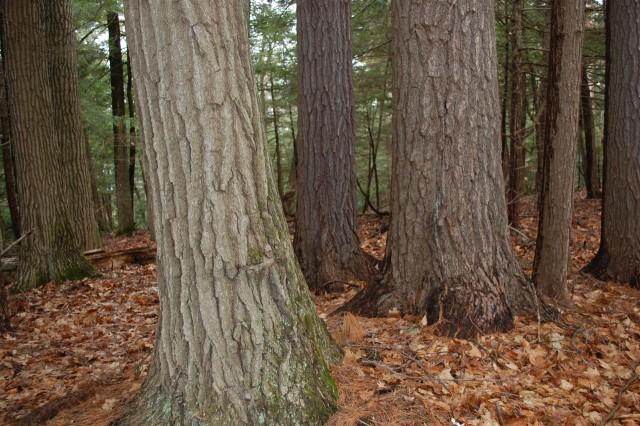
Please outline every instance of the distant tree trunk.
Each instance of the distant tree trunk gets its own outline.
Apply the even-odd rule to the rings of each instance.
[[[251,62],[246,19],[242,3],[219,0],[190,1],[189,5],[171,0],[144,0],[125,2],[129,38],[146,157],[150,164],[149,175],[158,230],[158,282],[161,310],[153,361],[144,386],[119,423],[137,425],[143,424],[220,425],[323,424],[335,409],[336,390],[326,362],[335,359],[337,350],[315,310],[293,252],[270,166]],[[155,37],[161,28],[165,37]]]
[[[20,238],[20,222],[17,195],[17,188],[15,167],[14,150],[12,146],[11,131],[7,93],[6,81],[4,67],[4,60],[0,67],[0,131],[2,132],[0,142],[2,145],[2,153],[7,199],[10,213],[13,232],[15,238]]]
[[[53,118],[59,144],[58,149],[62,154],[60,166],[66,176],[66,181],[63,190],[69,191],[67,208],[73,235],[82,249],[90,249],[99,247],[101,243],[91,185],[92,171],[89,147],[82,121],[77,69],[76,44],[71,1],[67,0],[43,1],[46,6],[43,18],[47,28],[47,47],[46,52],[53,105]]]
[[[511,65],[511,105],[509,118],[510,136],[510,169],[508,201],[509,222],[515,227],[519,227],[521,199],[525,190],[525,167],[524,130],[526,121],[525,108],[525,82],[522,55],[522,36],[523,32],[522,19],[523,0],[513,0],[511,18],[511,48],[512,52]]]
[[[294,247],[310,289],[319,290],[328,283],[353,277],[366,279],[371,271],[372,261],[362,252],[356,232],[356,194],[354,113],[353,96],[351,39],[351,4],[349,0],[329,0],[325,2],[302,0],[297,3],[299,84],[298,109],[298,175],[296,229]]]
[[[582,74],[581,94],[582,124],[584,135],[584,146],[585,150],[584,161],[584,172],[585,184],[587,191],[587,198],[591,199],[601,197],[598,167],[598,159],[597,154],[594,116],[592,106],[590,85],[586,65],[583,65]]]
[[[640,55],[637,48],[640,44],[640,36],[637,30],[637,23],[640,18],[640,4],[630,0],[609,1],[606,2],[607,12],[607,85],[605,113],[605,129],[604,182],[601,245],[597,255],[585,269],[599,279],[630,283],[636,287],[640,286],[640,226],[638,226],[638,212],[640,208],[640,153],[638,146],[640,139],[640,108],[637,97],[637,89],[640,85]]]
[[[87,275],[92,269],[82,255],[81,247],[74,235],[74,228],[71,223],[69,191],[65,190],[68,180],[63,166],[64,154],[60,152],[60,133],[56,128],[56,104],[53,99],[49,70],[41,55],[49,49],[46,40],[49,35],[44,24],[46,4],[45,0],[25,0],[19,2],[4,0],[4,31],[6,43],[6,73],[8,85],[11,131],[15,152],[19,207],[21,214],[21,225],[23,232],[34,231],[22,245],[16,288],[20,290],[27,289],[52,280],[76,279]]]
[[[556,300],[565,301],[569,298],[566,282],[569,260],[569,252],[575,171],[576,167],[576,150],[579,132],[581,69],[584,15],[584,0],[553,0],[551,14],[551,40],[549,58],[548,86],[545,113],[544,166],[543,183],[539,206],[539,222],[533,278],[539,292]]]
[[[129,166],[130,152],[130,147],[127,141],[125,115],[124,73],[120,39],[120,27],[119,16],[115,11],[107,14],[107,22],[109,37],[109,55],[111,90],[114,140],[114,160],[116,205],[118,224],[118,232],[124,234],[132,232],[135,228],[133,212],[133,194],[130,188]]]
[[[135,108],[132,90],[133,83],[133,79],[130,62],[129,51],[127,49],[127,84],[126,88],[127,96],[127,106],[129,117],[129,140],[130,144],[129,155],[129,167],[128,171],[129,183],[129,190],[132,195],[135,191],[135,174],[136,152],[137,139],[135,123]]]
[[[284,197],[284,186],[282,166],[281,146],[279,123],[279,117],[276,103],[275,94],[274,81],[272,73],[270,71],[269,75],[270,93],[273,119],[276,154],[276,180],[280,200]]]
[[[500,112],[493,3],[482,0],[464,1],[450,0],[438,3],[397,1],[392,3],[394,56],[393,111],[392,208],[387,247],[387,263],[383,280],[372,283],[345,307],[362,314],[385,314],[393,307],[405,313],[426,315],[430,325],[440,321],[444,333],[464,337],[510,329],[513,325],[513,314],[535,311],[535,293],[522,272],[510,245],[501,165],[499,116]]]
[[[540,109],[537,113],[538,119],[535,126],[536,142],[536,193],[539,195],[542,191],[544,156],[545,124],[545,115],[547,88],[547,78],[549,58],[550,38],[550,33],[549,29],[551,24],[551,18],[550,5],[547,0],[540,0],[540,5],[544,10],[544,14],[545,22],[544,27],[542,63],[544,71],[539,87],[538,102]]]

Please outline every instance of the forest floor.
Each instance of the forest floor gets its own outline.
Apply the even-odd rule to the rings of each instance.
[[[346,353],[343,361],[332,369],[339,391],[339,411],[330,419],[330,425],[536,425],[640,424],[640,291],[621,285],[599,282],[579,272],[597,251],[600,225],[598,201],[585,201],[578,193],[573,224],[572,267],[569,282],[574,307],[565,308],[560,322],[541,324],[531,319],[517,318],[515,330],[468,341],[439,337],[419,318],[396,316],[376,319],[327,315],[357,292],[353,287],[315,299],[319,312]],[[68,425],[105,425],[120,414],[125,402],[137,392],[145,376],[152,351],[158,310],[158,295],[155,286],[155,264],[104,267],[99,278],[48,285],[12,298],[14,331],[0,335],[0,424],[16,424],[27,415],[31,424]],[[521,235],[513,234],[513,243],[525,271],[531,272],[536,231],[535,209],[532,200],[527,200]],[[383,256],[386,235],[380,233],[380,221],[373,216],[361,217],[359,232],[366,250],[379,257]],[[140,234],[128,239],[110,239],[107,244],[108,251],[151,244],[146,234]]]

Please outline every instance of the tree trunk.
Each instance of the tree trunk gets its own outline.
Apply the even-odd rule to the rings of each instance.
[[[132,232],[135,228],[133,212],[133,194],[130,188],[129,166],[130,152],[130,147],[127,141],[127,136],[125,116],[125,98],[123,62],[120,41],[120,26],[119,17],[116,12],[109,12],[107,18],[109,38],[109,55],[111,90],[114,140],[114,156],[115,188],[118,232],[124,234]]]
[[[569,253],[577,143],[579,135],[581,68],[584,15],[584,0],[553,0],[551,14],[551,40],[549,56],[549,67],[545,114],[544,164],[543,183],[539,206],[539,222],[533,278],[537,288],[540,293],[559,301],[566,301],[568,296],[566,281],[569,262]]]
[[[60,166],[66,176],[66,182],[63,189],[70,194],[64,199],[68,200],[67,208],[73,235],[82,249],[90,249],[99,247],[101,243],[91,185],[91,171],[89,147],[82,120],[78,81],[76,47],[71,0],[42,2],[46,5],[44,18],[47,30],[47,58],[53,105],[53,118],[59,144],[58,149],[62,154]]]
[[[608,60],[605,117],[605,140],[602,230],[600,250],[585,270],[600,279],[627,282],[640,287],[640,228],[638,224],[637,213],[640,209],[640,151],[638,147],[640,139],[640,106],[637,101],[637,89],[640,85],[640,57],[637,47],[640,43],[640,36],[637,31],[636,24],[640,18],[640,4],[631,0],[607,1],[607,54]]]
[[[13,144],[11,137],[11,124],[9,114],[6,81],[4,67],[4,59],[0,69],[0,127],[1,135],[0,142],[2,145],[2,155],[8,206],[10,211],[11,221],[14,236],[16,239],[20,237],[20,222],[17,195],[17,187]]]
[[[586,65],[583,65],[582,74],[581,94],[582,120],[583,125],[585,154],[584,159],[584,172],[585,184],[587,191],[587,198],[592,199],[601,197],[599,176],[595,129],[595,121],[592,106],[590,85]]]
[[[544,170],[544,149],[546,106],[546,97],[548,84],[546,75],[548,71],[550,39],[550,33],[549,29],[551,24],[550,6],[547,0],[540,0],[540,6],[544,8],[544,16],[545,20],[543,40],[543,47],[542,64],[545,71],[541,80],[539,87],[539,93],[538,97],[541,110],[537,112],[538,119],[535,126],[536,138],[536,193],[539,195],[542,191],[542,185]]]
[[[509,36],[511,26],[508,1],[504,0],[505,40],[504,62],[503,66],[504,73],[503,90],[501,106],[501,136],[502,148],[501,155],[503,174],[504,178],[507,183],[509,182],[510,164],[508,129],[508,114],[507,114],[509,102],[509,86],[510,80],[509,76],[510,64],[510,45]]]
[[[523,0],[512,0],[511,24],[511,48],[512,52],[511,65],[511,105],[509,118],[510,136],[510,169],[508,201],[509,222],[515,227],[519,226],[521,200],[525,190],[525,167],[524,130],[526,121],[525,110],[525,78],[522,62],[522,37],[523,33],[522,18]]]
[[[298,107],[298,147],[296,232],[294,246],[310,289],[321,290],[329,283],[354,277],[366,279],[372,270],[372,261],[362,252],[356,232],[356,202],[355,141],[351,39],[351,2],[347,0],[330,0],[323,2],[302,0],[297,3],[299,84]]]
[[[335,409],[336,390],[325,361],[336,358],[336,349],[316,312],[294,255],[270,166],[251,62],[246,19],[242,2],[215,0],[176,2],[172,0],[142,0],[125,2],[140,121],[143,134],[158,233],[158,281],[161,311],[154,356],[147,380],[121,423],[136,425],[179,424],[244,425],[267,424],[322,424]]]
[[[383,280],[372,283],[346,307],[362,314],[384,314],[394,307],[405,313],[426,315],[429,323],[441,322],[443,333],[465,337],[510,329],[513,325],[513,313],[535,312],[535,296],[512,251],[508,231],[501,162],[499,97],[493,2],[448,0],[440,2],[393,2],[394,51],[392,209],[387,248],[387,263]]]
[[[128,170],[129,184],[129,190],[132,195],[135,191],[135,174],[136,152],[137,137],[135,123],[135,108],[132,90],[133,83],[133,79],[130,62],[129,50],[127,50],[127,84],[126,88],[127,100],[127,106],[129,117],[129,141],[130,145],[129,152],[129,166]]]
[[[279,120],[278,112],[275,97],[274,81],[272,71],[269,74],[270,91],[273,119],[276,154],[276,179],[279,196],[282,200],[284,196],[284,186],[281,156]]]
[[[23,232],[33,231],[32,235],[23,242],[16,285],[17,289],[27,289],[52,280],[76,279],[87,275],[92,269],[82,255],[81,247],[74,235],[74,228],[71,223],[69,191],[64,190],[69,181],[62,165],[66,155],[60,152],[60,133],[56,128],[55,108],[60,106],[54,102],[48,66],[43,65],[43,54],[49,47],[46,42],[48,34],[44,24],[44,13],[49,2],[42,0],[26,0],[18,2],[4,0],[4,31],[6,42],[6,70],[9,94],[9,104],[13,145],[15,152],[19,207],[21,214],[21,225]]]

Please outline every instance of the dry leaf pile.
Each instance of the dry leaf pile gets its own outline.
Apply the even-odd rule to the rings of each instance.
[[[392,315],[386,318],[370,319],[348,315],[343,317],[327,315],[355,294],[355,289],[316,298],[319,311],[346,354],[343,362],[332,368],[339,390],[339,411],[329,420],[331,425],[420,425],[424,424],[505,425],[539,425],[640,424],[640,291],[623,286],[598,282],[577,272],[597,251],[599,230],[598,202],[576,200],[570,284],[575,306],[566,309],[560,322],[543,324],[518,317],[514,331],[467,341],[438,337],[423,319]],[[158,308],[154,266],[127,266],[121,269],[104,270],[101,278],[46,286],[13,299],[13,308],[19,310],[13,320],[16,331],[0,336],[0,423],[13,424],[16,419],[53,407],[51,424],[105,424],[119,414],[124,402],[137,391],[145,375],[152,348]],[[513,243],[525,269],[530,273],[536,232],[533,203],[529,203],[521,234],[513,234]],[[365,249],[379,258],[383,257],[385,241],[384,225],[376,218],[361,217],[359,231]],[[135,244],[148,244],[140,234],[132,240],[114,239],[109,245],[118,249]]]

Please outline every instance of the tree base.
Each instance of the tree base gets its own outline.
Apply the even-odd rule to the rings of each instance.
[[[600,281],[610,281],[627,284],[633,288],[640,289],[640,265],[637,269],[636,272],[623,275],[614,273],[611,269],[611,258],[607,250],[601,247],[595,257],[580,271],[591,276]]]
[[[507,280],[508,288],[504,295],[499,292],[491,291],[497,283],[492,281],[482,284],[482,277],[469,276],[456,278],[444,283],[439,283],[438,288],[431,291],[430,296],[410,305],[409,298],[382,278],[377,278],[334,313],[350,312],[367,317],[380,317],[388,315],[391,309],[398,309],[402,314],[425,315],[428,324],[437,324],[438,333],[446,336],[462,338],[471,338],[484,334],[507,331],[513,328],[513,315],[526,315],[542,321],[551,321],[559,318],[559,311],[553,306],[543,301],[535,291],[532,284],[523,277],[518,277]]]

